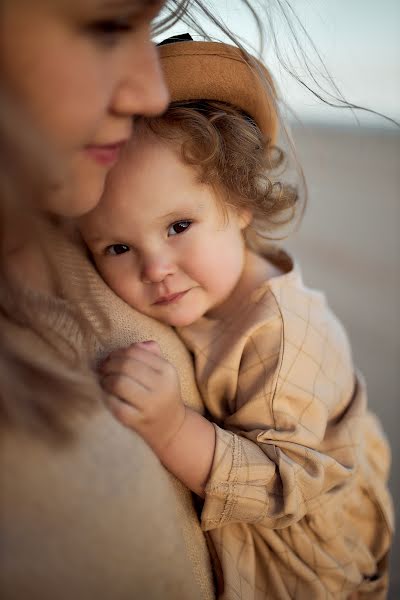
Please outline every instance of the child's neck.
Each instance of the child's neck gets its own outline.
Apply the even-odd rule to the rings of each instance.
[[[246,248],[244,265],[240,279],[229,297],[221,304],[215,307],[208,312],[206,316],[215,319],[224,319],[235,313],[248,299],[251,294],[265,282],[274,277],[281,275],[282,271],[266,258],[257,254]]]

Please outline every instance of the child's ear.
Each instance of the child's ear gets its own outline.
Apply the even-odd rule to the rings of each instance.
[[[248,208],[240,208],[238,211],[239,223],[241,231],[242,230],[246,229],[251,223],[253,219],[253,215],[251,210]]]

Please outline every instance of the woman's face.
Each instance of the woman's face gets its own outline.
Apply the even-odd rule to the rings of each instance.
[[[54,156],[60,159],[65,171],[63,181],[54,182],[54,191],[41,208],[62,216],[79,216],[93,208],[100,197],[107,173],[117,159],[121,147],[131,134],[133,115],[143,114],[147,115],[158,114],[166,107],[168,96],[162,77],[156,51],[150,40],[150,24],[164,3],[160,0],[2,0],[0,75],[3,87],[13,103],[22,109]]]

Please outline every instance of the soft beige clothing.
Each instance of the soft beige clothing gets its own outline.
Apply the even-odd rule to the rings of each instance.
[[[130,600],[137,599],[181,600],[185,599],[212,600],[214,591],[207,547],[188,490],[165,471],[157,459],[139,436],[123,427],[93,398],[96,409],[89,417],[82,416],[76,423],[76,442],[66,446],[58,446],[34,436],[10,431],[2,436],[0,454],[0,582],[1,598],[5,600]],[[88,348],[93,362],[113,349],[139,340],[154,339],[159,342],[166,357],[177,366],[181,380],[183,398],[188,405],[199,411],[204,410],[195,384],[190,356],[173,331],[137,313],[116,296],[104,283],[88,260],[82,247],[55,231],[51,233],[51,248],[57,257],[59,276],[57,284],[62,298],[79,303],[93,325],[98,339]],[[35,318],[36,329],[45,335],[34,342],[27,329],[16,325],[11,332],[9,324],[0,321],[1,329],[13,337],[15,344],[37,344],[31,352],[40,356],[41,344],[59,330],[66,332],[71,345],[55,351],[68,353],[88,343],[71,323],[65,306],[50,299],[32,295],[26,299]]]
[[[356,588],[361,595],[376,600],[385,597],[387,586],[387,556],[393,524],[392,508],[386,485],[389,463],[388,446],[376,419],[366,410],[366,394],[362,378],[354,373],[347,337],[342,327],[329,310],[322,294],[305,288],[298,271],[282,252],[284,274],[265,282],[236,314],[223,321],[204,317],[191,326],[179,329],[179,333],[194,357],[198,384],[216,431],[216,448],[201,518],[203,528],[209,532],[219,558],[224,580],[223,600],[241,599],[301,600],[346,599]]]

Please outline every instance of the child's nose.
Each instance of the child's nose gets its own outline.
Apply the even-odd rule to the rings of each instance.
[[[142,269],[141,278],[143,283],[159,283],[163,281],[167,276],[172,274],[175,272],[175,268],[173,264],[164,257],[155,257],[145,260],[142,264]]]

